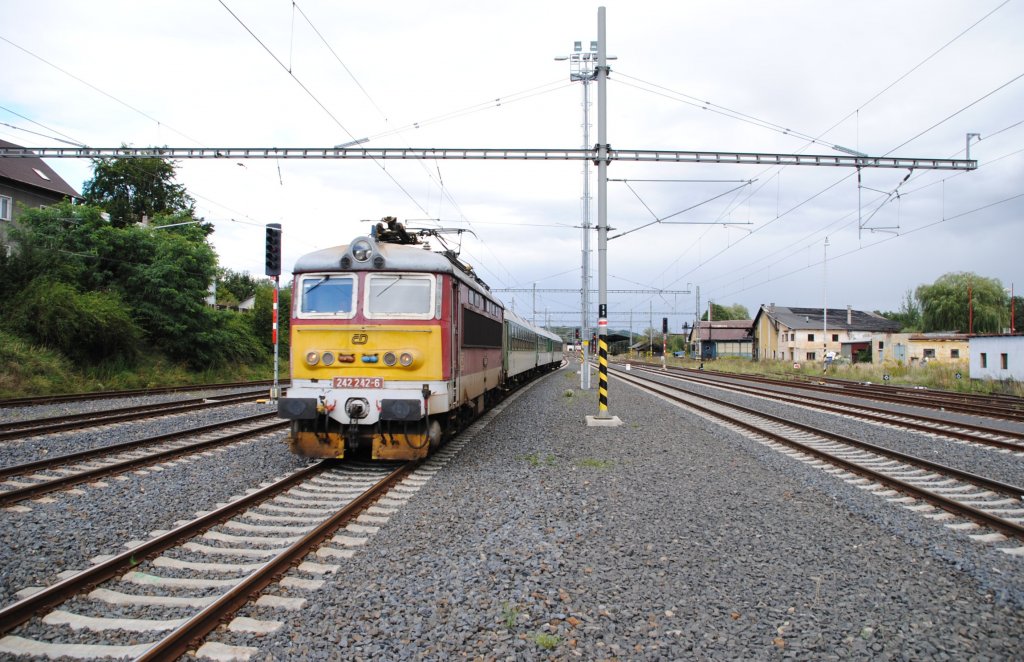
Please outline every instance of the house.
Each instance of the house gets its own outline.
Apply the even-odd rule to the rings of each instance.
[[[969,373],[972,379],[987,379],[1024,381],[1024,335],[994,335],[992,336],[971,336],[970,343]]]
[[[955,363],[968,360],[970,335],[947,332],[934,333],[880,333],[872,336],[872,360],[873,364],[898,363],[905,365],[923,365],[932,361],[938,361],[944,363]]]
[[[80,201],[82,196],[68,184],[40,158],[32,157],[0,158],[0,241],[5,243],[9,224],[15,222],[21,214],[23,209],[43,207],[69,198],[73,201]],[[0,148],[19,148],[20,146],[0,139]]]
[[[753,358],[753,320],[743,320],[702,321],[689,332],[688,341],[692,356],[705,360],[726,357],[731,357]]]
[[[770,304],[761,306],[753,321],[753,355],[756,360],[778,360],[797,363],[805,361],[822,361],[826,352],[833,351],[852,362],[870,360],[872,348],[872,337],[876,334],[895,333],[901,329],[900,323],[871,312],[855,310],[848,306],[844,309],[782,307]]]

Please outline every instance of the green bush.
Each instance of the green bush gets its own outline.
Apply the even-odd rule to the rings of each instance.
[[[72,360],[82,362],[96,362],[115,358],[131,364],[137,356],[142,332],[131,317],[128,309],[117,294],[100,291],[81,293],[69,284],[39,277],[31,282],[12,307],[7,323],[14,332],[39,344],[59,351]]]
[[[195,334],[187,344],[187,349],[180,343],[176,343],[173,349],[176,356],[184,360],[193,368],[217,367],[232,364],[255,363],[266,359],[266,352],[253,332],[246,314],[229,311],[216,311],[204,308],[203,317],[207,318],[201,326],[202,330]]]

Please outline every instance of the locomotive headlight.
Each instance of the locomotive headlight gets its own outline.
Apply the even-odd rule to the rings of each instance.
[[[306,354],[305,359],[308,365],[312,366],[317,364],[320,360],[320,356],[318,352],[315,351],[311,351]]]
[[[335,355],[331,352],[323,352],[321,360],[325,366],[329,366],[333,364],[335,360]]]
[[[364,239],[358,239],[351,246],[351,252],[353,256],[357,261],[364,262],[368,260],[372,252],[372,246],[368,240]]]
[[[414,357],[412,353],[408,352],[402,352],[399,358],[399,361],[403,367],[407,367],[411,366],[414,361]]]
[[[383,356],[383,363],[388,366],[394,366],[397,361],[397,358],[394,352],[387,351]]]

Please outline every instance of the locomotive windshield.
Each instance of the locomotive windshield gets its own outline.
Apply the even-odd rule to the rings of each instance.
[[[354,313],[354,299],[355,277],[351,275],[330,274],[332,275],[304,276],[301,282],[301,298],[299,310],[303,314],[316,314],[349,317]]]
[[[433,291],[435,280],[433,276],[422,274],[392,274],[371,274],[367,276],[366,288],[367,292],[364,312],[367,318],[409,317],[426,319],[432,317],[434,300]]]

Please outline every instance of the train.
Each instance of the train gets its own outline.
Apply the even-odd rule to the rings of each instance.
[[[414,460],[424,458],[516,387],[558,368],[564,361],[563,338],[533,324],[505,308],[483,280],[447,244],[439,228],[410,229],[393,217],[386,217],[352,242],[303,255],[294,265],[290,319],[290,386],[278,400],[278,416],[291,422],[288,441],[292,453],[309,458],[370,458],[376,460]],[[431,249],[430,240],[438,241],[439,250]]]

